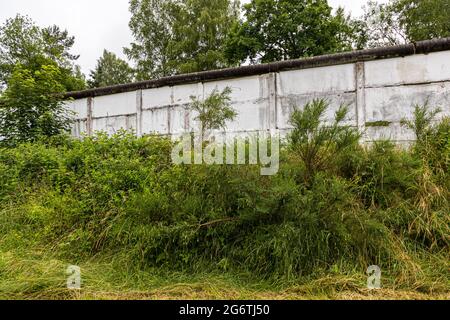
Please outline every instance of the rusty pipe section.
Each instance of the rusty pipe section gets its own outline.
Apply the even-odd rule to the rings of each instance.
[[[417,42],[409,44],[347,52],[327,55],[262,64],[223,69],[164,77],[157,79],[113,86],[98,88],[75,92],[69,92],[64,95],[65,100],[70,98],[77,99],[114,94],[139,90],[199,82],[204,82],[257,75],[290,70],[295,70],[359,62],[398,57],[402,57],[417,54],[425,54],[435,52],[450,50],[450,38],[443,38]]]

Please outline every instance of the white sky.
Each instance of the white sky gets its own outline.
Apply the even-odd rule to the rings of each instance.
[[[133,40],[128,25],[130,15],[128,8],[128,0],[0,0],[0,25],[8,18],[13,17],[18,13],[29,16],[40,26],[58,25],[63,29],[67,29],[71,35],[76,37],[73,53],[81,55],[78,62],[84,73],[88,74],[90,70],[94,68],[96,61],[100,56],[105,48],[125,59],[122,48],[128,45]],[[334,7],[343,6],[356,17],[362,13],[361,7],[368,1],[364,0],[329,0],[329,4]]]

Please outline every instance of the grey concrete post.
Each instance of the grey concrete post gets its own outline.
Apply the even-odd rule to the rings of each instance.
[[[93,107],[93,99],[92,97],[88,97],[87,100],[87,119],[86,124],[87,134],[88,136],[92,136],[93,134],[93,117],[92,113]]]
[[[366,118],[365,83],[365,62],[357,62],[355,66],[356,86],[356,117],[357,117],[356,121],[359,131],[364,134],[362,140],[365,141]]]
[[[136,93],[136,133],[138,137],[142,136],[143,135],[142,120],[142,111],[143,107],[142,90],[137,90]]]
[[[268,128],[270,131],[274,131],[278,129],[277,110],[277,73],[270,73],[268,76],[268,95],[269,107],[268,118],[269,124]]]

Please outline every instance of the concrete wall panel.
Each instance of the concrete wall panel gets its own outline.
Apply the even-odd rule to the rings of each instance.
[[[357,126],[356,119],[356,93],[325,93],[321,94],[315,93],[310,94],[294,95],[284,97],[280,97],[278,101],[278,129],[290,129],[291,127],[289,120],[291,115],[294,110],[302,109],[305,105],[313,99],[326,99],[329,103],[329,107],[323,119],[325,123],[329,124],[334,120],[336,111],[338,110],[341,105],[347,105],[349,108],[348,116],[344,124],[352,126]]]
[[[161,87],[163,88],[148,89],[142,91],[142,106],[143,110],[153,109],[155,108],[159,108],[163,106],[167,106],[172,104],[172,87]]]
[[[450,82],[445,83],[411,86],[406,86],[379,88],[366,89],[366,121],[371,122],[383,121],[394,122],[399,122],[404,118],[411,118],[416,104],[423,105],[427,103],[431,107],[439,106],[445,111],[439,116],[450,115]]]
[[[142,114],[142,120],[143,126],[142,128],[143,134],[157,133],[160,134],[169,134],[169,124],[168,119],[169,109],[166,107],[162,108],[148,110],[144,110]]]
[[[104,118],[99,118],[93,119],[93,128],[94,132],[97,131],[101,131],[105,132],[109,134],[114,134],[121,130],[126,130],[131,131],[136,129],[136,118],[135,114],[130,116],[120,116]]]
[[[87,117],[87,98],[82,99],[69,101],[65,103],[68,109],[74,112],[74,119],[86,119]]]
[[[446,81],[450,81],[450,51],[445,51],[423,55],[408,56],[403,58],[397,58],[365,62],[366,82],[366,87],[380,87],[407,84]]]
[[[227,124],[227,135],[244,137],[259,131],[278,131],[284,136],[290,131],[289,118],[295,108],[300,108],[313,99],[323,98],[329,101],[330,107],[323,120],[328,124],[333,120],[334,114],[341,104],[349,105],[349,114],[345,124],[357,127],[366,133],[365,141],[369,142],[380,139],[390,139],[400,142],[406,142],[414,139],[412,132],[401,126],[400,121],[404,118],[412,118],[414,105],[428,103],[430,107],[440,106],[444,111],[439,116],[450,116],[450,50],[427,54],[420,54],[399,58],[394,58],[305,69],[285,71],[231,79],[170,86],[76,100],[67,102],[68,107],[76,112],[72,135],[79,137],[84,132],[93,132],[102,130],[111,134],[121,129],[137,129],[138,134],[158,133],[164,135],[181,136],[184,132],[199,131],[199,125],[193,112],[188,112],[186,107],[191,103],[191,95],[202,100],[215,89],[222,90],[227,86],[232,89],[231,104],[238,113],[236,120]]]
[[[123,93],[106,96],[95,97],[93,100],[92,115],[95,118],[117,116],[132,114],[136,113],[136,92],[128,92],[127,93]]]
[[[301,70],[286,71],[279,73],[277,86],[278,94],[281,96],[286,96],[294,94],[324,93],[329,92],[352,91],[356,90],[355,79],[355,69],[354,64],[348,64],[346,65],[341,65]]]

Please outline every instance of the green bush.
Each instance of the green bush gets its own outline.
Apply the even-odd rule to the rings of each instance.
[[[355,143],[357,135],[350,127],[343,129],[313,127],[307,135],[301,133],[304,113],[296,116],[294,136],[290,144],[281,151],[280,172],[274,176],[261,176],[259,165],[243,165],[239,166],[173,165],[171,161],[172,142],[166,138],[151,136],[137,138],[133,134],[121,132],[111,137],[101,134],[79,140],[61,136],[48,140],[0,149],[0,250],[14,250],[20,247],[37,247],[74,262],[110,254],[126,257],[125,265],[140,269],[151,268],[169,271],[200,272],[216,271],[251,275],[256,278],[283,281],[292,281],[337,270],[364,273],[368,265],[376,264],[394,274],[414,273],[418,266],[430,267],[422,263],[424,255],[445,255],[449,248],[449,170],[442,170],[448,151],[446,144],[436,141],[431,161],[423,161],[424,153],[396,148],[391,142],[379,142],[369,147],[362,147]],[[304,156],[312,145],[316,150],[313,159],[330,159],[329,165],[310,165]],[[434,132],[445,140],[447,127],[444,121]],[[327,105],[316,102],[322,113]]]

